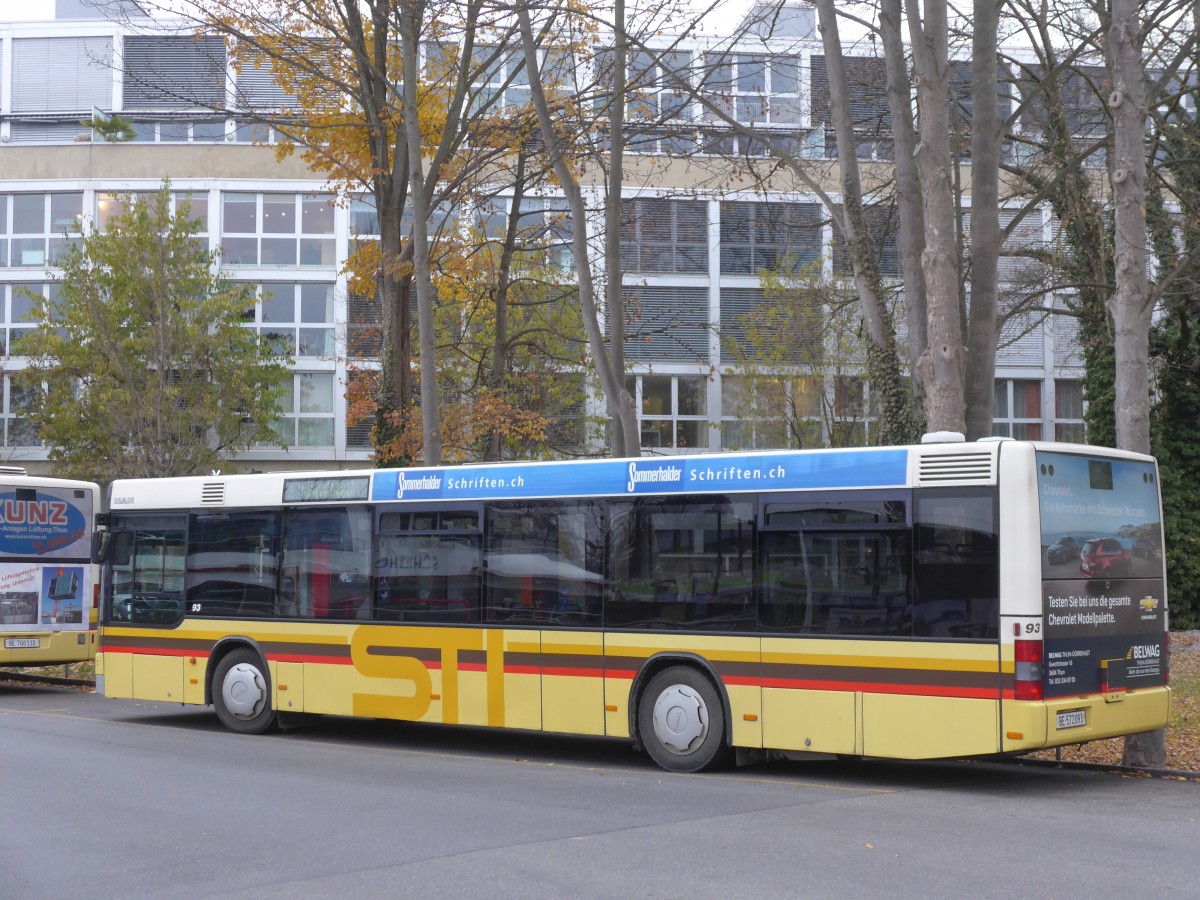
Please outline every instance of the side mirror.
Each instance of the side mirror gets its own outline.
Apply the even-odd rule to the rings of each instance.
[[[122,566],[129,564],[131,552],[133,536],[132,532],[122,531],[101,531],[94,534],[92,558],[94,562],[100,564],[109,563]]]

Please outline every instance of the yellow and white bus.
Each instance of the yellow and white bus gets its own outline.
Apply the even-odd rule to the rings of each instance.
[[[238,732],[259,733],[291,712],[362,716],[630,738],[666,769],[697,772],[731,756],[829,754],[916,759],[1011,754],[1165,726],[1169,705],[1166,602],[1157,468],[1153,458],[1086,446],[1002,440],[966,444],[958,438],[915,446],[323,473],[286,473],[116,481],[111,488],[112,552],[105,566],[99,682],[106,697],[214,705],[222,722]],[[1127,551],[1098,564],[1083,557],[1109,538]]]
[[[55,665],[92,660],[97,650],[98,588],[91,563],[93,538],[101,490],[93,483],[27,475],[22,468],[0,466],[0,666],[9,667]]]

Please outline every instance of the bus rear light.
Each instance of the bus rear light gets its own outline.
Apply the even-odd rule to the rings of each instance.
[[[1042,671],[1042,641],[1018,640],[1014,642],[1015,666],[1014,696],[1016,700],[1037,701],[1043,699]]]

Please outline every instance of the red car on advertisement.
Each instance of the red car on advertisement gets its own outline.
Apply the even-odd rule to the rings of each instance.
[[[1080,558],[1080,572],[1085,578],[1096,579],[1130,575],[1132,554],[1118,539],[1111,537],[1089,539],[1084,543]]]

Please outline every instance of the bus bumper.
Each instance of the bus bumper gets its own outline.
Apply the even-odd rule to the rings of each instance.
[[[1006,700],[1002,702],[1001,745],[1003,753],[1018,752],[1079,743],[1154,730],[1167,726],[1170,708],[1170,687],[1159,687],[1119,693],[1097,694],[1035,702]]]

